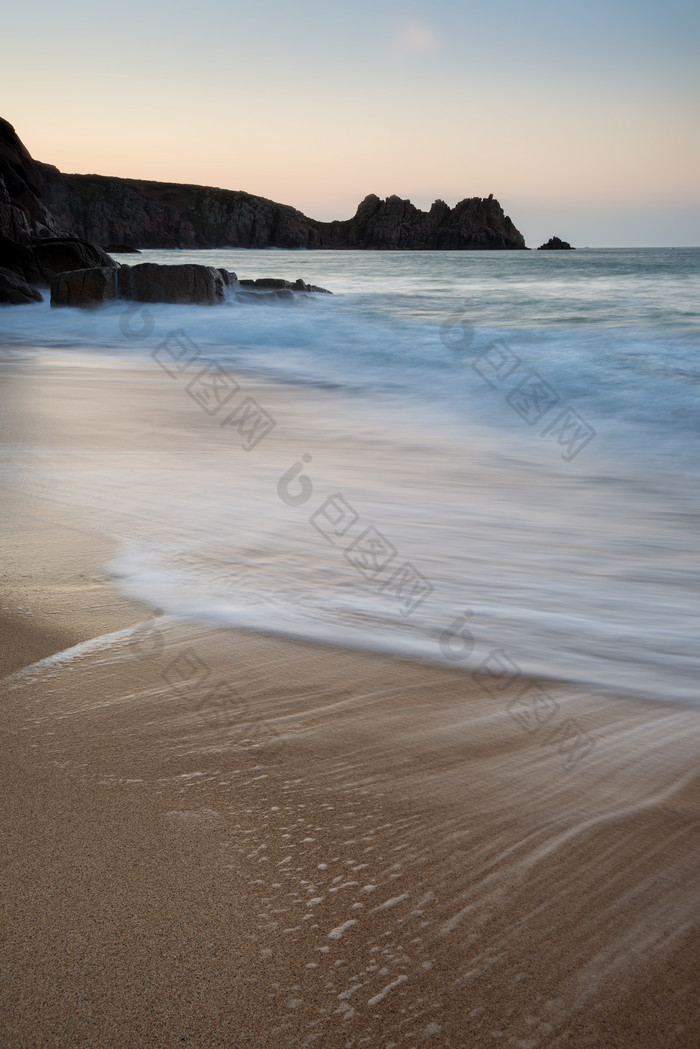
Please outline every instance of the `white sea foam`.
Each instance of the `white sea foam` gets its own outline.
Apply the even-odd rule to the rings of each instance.
[[[145,445],[137,456],[116,448],[32,450],[32,476],[47,495],[89,509],[118,543],[112,569],[123,592],[175,615],[444,661],[469,672],[488,660],[526,672],[662,699],[697,702],[698,522],[700,518],[698,435],[698,252],[582,252],[559,260],[530,253],[284,253],[225,251],[176,258],[227,266],[244,276],[299,276],[340,293],[285,304],[244,308],[232,301],[218,308],[149,306],[134,314],[132,327],[145,323],[143,338],[125,337],[122,304],[97,311],[51,310],[46,303],[3,312],[4,341],[18,356],[48,346],[54,365],[159,369],[150,354],[170,331],[184,329],[205,358],[218,362],[242,384],[263,379],[286,389],[275,437],[283,451],[235,448],[213,420],[209,442],[187,435],[187,410],[200,422],[199,407],[183,393],[182,431],[170,449]],[[570,462],[555,439],[540,434],[559,410],[571,407],[596,434]],[[394,557],[374,580],[346,550],[370,526],[395,548]],[[535,371],[559,400],[539,422],[522,416],[515,388]],[[393,571],[408,561],[433,589],[408,614],[387,583]],[[333,493],[341,493],[358,518],[346,532],[324,537],[311,520]],[[277,488],[295,460],[312,487],[306,501],[285,503]],[[510,381],[473,367],[490,348],[515,367]],[[173,253],[148,252],[142,260],[174,261]],[[460,324],[473,324],[460,343]]]

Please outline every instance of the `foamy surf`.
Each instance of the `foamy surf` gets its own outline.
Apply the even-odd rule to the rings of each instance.
[[[564,680],[583,687],[696,704],[699,663],[696,633],[698,570],[697,367],[691,349],[699,324],[691,305],[694,254],[661,252],[581,252],[562,269],[538,256],[308,254],[219,252],[204,259],[249,275],[298,275],[338,292],[285,307],[130,307],[112,306],[100,311],[50,311],[46,303],[11,314],[17,343],[50,347],[29,366],[53,369],[55,410],[69,412],[71,396],[93,397],[96,422],[89,442],[32,449],[25,479],[45,496],[90,513],[116,545],[110,568],[123,594],[182,618],[446,662],[468,672],[483,670]],[[223,374],[224,403],[207,402],[200,374]],[[251,411],[262,427],[246,436],[244,420]],[[582,438],[567,444],[563,430],[575,423]],[[177,346],[192,364],[172,367]]]

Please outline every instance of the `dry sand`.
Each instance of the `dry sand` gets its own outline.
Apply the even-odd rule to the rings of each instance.
[[[700,718],[690,709],[549,689],[560,705],[553,719],[515,718],[487,679],[409,661],[175,622],[120,599],[100,566],[111,554],[107,541],[64,507],[46,504],[17,485],[7,491],[3,509],[3,669],[12,672],[2,682],[3,854],[2,1046],[9,1047],[356,1047],[684,1047],[697,1044],[697,864],[700,812],[697,765]],[[588,728],[596,745],[577,761],[562,726],[570,715]],[[14,439],[22,441],[22,407],[5,404]]]

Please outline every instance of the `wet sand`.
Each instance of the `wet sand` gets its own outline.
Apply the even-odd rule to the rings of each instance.
[[[697,861],[700,820],[697,762],[700,720],[694,710],[547,687],[558,708],[519,707],[489,679],[410,661],[174,621],[120,598],[101,565],[112,555],[108,539],[68,507],[45,501],[21,479],[7,490],[2,515],[3,699],[3,1046],[340,1046],[688,1047],[697,1032]],[[46,389],[6,402],[7,441],[31,441]],[[569,719],[586,726],[595,746],[581,754],[564,728]],[[93,405],[77,387],[70,411],[87,427]],[[23,389],[35,382],[26,368]]]

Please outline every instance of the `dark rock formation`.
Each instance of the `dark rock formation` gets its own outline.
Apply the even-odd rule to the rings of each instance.
[[[71,270],[92,267],[110,267],[115,268],[119,265],[103,251],[88,242],[72,238],[51,238],[33,242],[30,246],[32,260],[35,267],[35,275],[27,278],[36,282],[49,284],[55,275]]]
[[[87,306],[98,305],[105,301],[117,298],[117,286],[119,269],[106,267],[94,267],[64,272],[55,276],[51,283],[51,306]]]
[[[55,274],[74,269],[95,266],[117,266],[115,262],[102,250],[66,233],[56,221],[39,198],[42,188],[41,166],[35,163],[9,123],[0,118],[0,265],[27,284],[49,284]],[[17,284],[11,294],[22,294]]]
[[[29,283],[49,285],[54,275],[70,270],[95,266],[109,266],[116,268],[118,264],[100,249],[89,243],[70,237],[37,239],[26,237],[23,244],[0,234],[0,265],[14,272]]]
[[[523,237],[493,198],[467,198],[451,209],[443,202],[436,200],[428,213],[419,210],[409,201],[392,196],[383,201],[371,194],[360,204],[353,219],[325,223],[308,218],[294,208],[243,192],[199,186],[151,182],[94,175],[67,175],[48,165],[40,165],[43,179],[42,198],[58,221],[74,234],[99,244],[136,244],[142,248],[197,248],[238,247],[406,249],[423,250],[446,249],[525,249]]]
[[[539,247],[538,250],[576,250],[568,243],[555,236],[550,238],[547,242]]]
[[[305,283],[300,277],[294,282],[277,278],[259,278],[254,280],[250,279],[243,279],[239,282],[242,287],[266,290],[291,290],[301,292],[307,292],[331,294],[328,290],[318,286]]]
[[[192,264],[176,265],[163,265],[145,263],[134,266],[84,268],[57,274],[51,282],[51,306],[91,306],[118,299],[152,303],[171,303],[216,304],[224,301],[227,288],[232,290],[239,301],[258,303],[280,300],[293,300],[299,292],[326,292],[321,288],[307,284],[300,279],[293,284],[289,281],[276,278],[264,278],[239,282],[235,274],[225,270]]]
[[[5,280],[4,295],[14,297],[27,295],[20,284],[47,284],[62,273],[117,269],[120,265],[94,243],[108,244],[114,252],[138,252],[134,244],[152,248],[247,247],[393,249],[525,249],[524,239],[493,197],[464,199],[452,209],[439,200],[425,213],[398,197],[367,196],[350,220],[319,223],[291,207],[243,192],[188,185],[150,182],[93,175],[65,175],[50,165],[35,163],[9,123],[0,118],[0,266],[19,278],[20,283]],[[184,302],[218,302],[237,277],[224,271],[201,267],[167,267],[180,270],[180,276],[162,277],[154,271],[133,276],[140,267],[121,267],[129,272],[120,277],[97,275],[56,282],[56,301],[103,301],[113,283],[118,295],[143,301]],[[324,292],[300,279],[294,283],[262,278],[245,293],[290,298],[299,292]]]
[[[250,279],[242,279],[234,290],[234,297],[240,302],[260,305],[277,301],[292,302],[300,295],[305,296],[310,293],[333,294],[327,289],[307,283],[300,278],[293,282],[277,278],[260,278],[256,280]]]
[[[293,286],[291,282],[285,279],[273,278],[259,278],[252,282],[251,282],[254,286],[262,289],[287,289],[291,290]]]
[[[0,304],[22,304],[42,300],[42,296],[37,289],[30,285],[15,273],[8,269],[0,268]]]
[[[89,175],[65,175],[49,165],[41,165],[43,199],[58,222],[73,233],[98,244],[132,244],[140,248],[277,247],[320,247],[316,224],[294,209],[244,192],[223,190],[200,186],[163,183]]]
[[[383,200],[371,194],[361,202],[354,217],[346,221],[323,224],[323,247],[353,248],[432,250],[525,249],[524,239],[493,197],[464,199],[451,209],[443,201],[436,201],[428,212],[419,211],[410,201],[393,196]]]
[[[173,265],[161,265],[150,263],[146,263],[133,266],[121,266],[118,276],[119,297],[142,302],[212,304],[225,301],[225,284],[220,271],[216,268],[193,264]]]
[[[319,286],[306,283],[300,278],[298,278],[292,285],[292,290],[299,292],[317,293],[326,294],[333,294],[329,290]]]
[[[296,209],[249,193],[216,188],[89,175],[62,174],[53,165],[35,163],[9,124],[0,120],[0,233],[22,243],[24,237],[72,236],[114,249],[239,247],[407,249],[524,249],[524,239],[493,197],[465,199],[452,208],[438,200],[424,213],[396,195],[383,200],[373,194],[364,199],[351,219],[324,223],[308,218]]]
[[[42,178],[39,164],[34,161],[17,135],[11,124],[0,118],[0,235],[20,243],[33,238],[61,235],[62,231],[39,198],[42,187]]]
[[[77,306],[94,305],[108,300],[121,299],[152,303],[175,303],[214,304],[225,300],[225,283],[220,271],[215,268],[189,264],[181,265],[163,265],[146,263],[135,266],[123,266],[117,269],[104,267],[74,270],[56,275],[51,284],[51,306]]]

